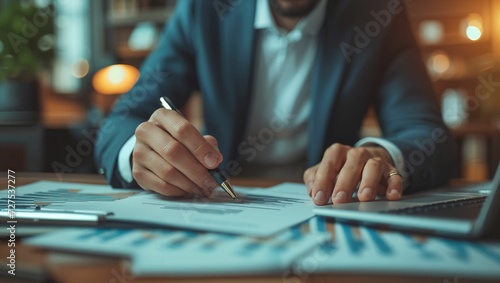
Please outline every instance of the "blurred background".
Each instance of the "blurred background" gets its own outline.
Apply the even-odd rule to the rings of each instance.
[[[138,76],[137,68],[156,44],[164,24],[171,15],[176,3],[174,0],[106,0],[102,1],[70,0],[0,0],[0,172],[9,169],[17,171],[68,173],[97,173],[92,156],[96,130],[117,97],[131,88]],[[443,118],[452,131],[456,143],[455,156],[456,163],[455,178],[467,181],[481,181],[491,177],[500,159],[500,0],[419,0],[406,2],[414,32],[421,48],[422,58],[433,81],[443,113]],[[195,94],[184,112],[198,127],[202,126],[200,94]],[[361,135],[381,135],[374,114],[369,111]]]

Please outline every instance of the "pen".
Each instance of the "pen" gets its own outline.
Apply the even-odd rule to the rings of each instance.
[[[226,193],[234,199],[238,199],[238,198],[232,186],[222,173],[218,168],[214,169],[208,169],[208,170],[211,175]],[[164,96],[160,98],[161,103],[164,108],[175,111],[182,115],[182,114],[174,105],[170,100],[169,98]]]

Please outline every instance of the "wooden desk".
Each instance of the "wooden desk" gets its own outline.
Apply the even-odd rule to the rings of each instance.
[[[3,277],[8,274],[3,273],[0,278],[0,282],[34,282],[33,278],[28,278],[24,281],[20,281],[24,269],[41,281],[44,277],[46,282],[99,283],[97,282],[114,283],[153,282],[201,282],[205,283],[220,282],[274,282],[278,283],[313,282],[367,282],[371,283],[414,282],[457,282],[452,278],[433,278],[425,277],[415,278],[387,275],[383,276],[377,275],[342,274],[304,275],[302,279],[286,277],[280,275],[268,276],[214,277],[192,278],[137,278],[127,274],[127,261],[122,259],[83,255],[68,254],[44,250],[25,246],[16,239],[16,259],[17,281],[9,281],[15,277]],[[16,187],[40,180],[44,180],[101,184],[105,184],[104,178],[99,175],[71,174],[63,175],[63,180],[58,180],[55,174],[47,173],[26,173],[16,172]],[[237,185],[268,187],[277,183],[277,181],[262,180],[249,180],[239,179],[232,182]],[[0,244],[0,265],[5,268],[6,256],[8,249],[6,242],[2,240]],[[458,282],[489,282],[484,281],[459,278]],[[1,182],[6,183],[6,172],[0,172]]]

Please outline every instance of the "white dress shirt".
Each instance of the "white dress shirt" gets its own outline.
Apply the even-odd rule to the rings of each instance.
[[[254,24],[257,34],[256,54],[255,58],[252,100],[249,113],[250,118],[245,137],[246,144],[238,149],[240,156],[239,161],[243,169],[243,174],[279,178],[301,177],[305,167],[306,154],[308,141],[307,132],[308,121],[311,113],[310,85],[312,69],[318,43],[318,34],[325,17],[327,1],[321,0],[314,9],[289,32],[282,29],[276,25],[267,0],[257,0]],[[390,154],[399,172],[404,172],[404,163],[401,152],[395,145],[386,140],[378,138],[366,138],[359,141],[356,146],[374,144],[384,147]],[[135,136],[131,136],[119,152],[119,170],[123,179],[128,182],[132,181],[130,158],[135,142]]]
[[[253,139],[258,144],[247,144],[239,148],[239,161],[243,169],[243,174],[290,179],[291,176],[301,176],[305,169],[305,159],[307,148],[307,131],[309,116],[311,112],[310,85],[312,69],[316,54],[318,42],[318,34],[324,20],[327,1],[323,0],[318,3],[316,7],[289,32],[277,26],[271,12],[268,0],[258,0],[254,25],[256,32],[256,54],[254,64],[254,77],[252,92],[252,101],[249,113],[249,122],[244,140]]]

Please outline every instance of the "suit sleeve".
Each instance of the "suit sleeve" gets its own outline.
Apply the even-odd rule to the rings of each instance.
[[[375,105],[379,121],[385,138],[397,146],[402,152],[405,162],[407,172],[399,172],[405,177],[409,179],[405,192],[414,192],[447,184],[452,171],[452,150],[453,144],[451,134],[443,122],[440,111],[433,88],[421,59],[419,50],[413,36],[406,13],[403,12],[395,16],[385,35],[382,60],[386,70],[381,81]]]
[[[135,181],[130,183],[122,180],[118,171],[117,161],[120,150],[125,143],[134,133],[138,125],[148,120],[152,113],[160,107],[159,100],[161,96],[169,96],[176,105],[182,107],[188,99],[193,90],[197,89],[197,81],[193,46],[190,35],[196,22],[193,16],[194,1],[178,1],[174,14],[166,24],[159,43],[155,51],[150,54],[141,67],[139,79],[130,92],[123,94],[99,130],[94,154],[98,168],[102,168],[108,182],[114,187],[139,187]]]

